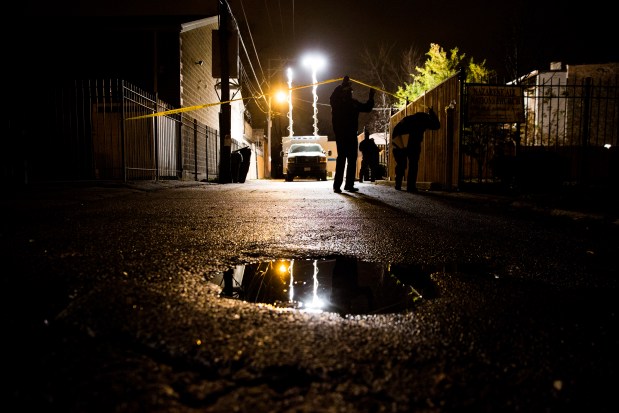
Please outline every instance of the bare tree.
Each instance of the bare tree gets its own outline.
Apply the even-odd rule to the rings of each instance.
[[[536,32],[531,21],[531,16],[527,8],[518,7],[514,7],[513,11],[507,16],[501,37],[502,53],[504,57],[504,69],[506,77],[505,82],[516,80],[524,74],[528,72],[534,68],[527,67],[527,62],[531,61],[535,52],[535,46],[531,47],[528,45],[534,45],[540,40],[534,38]]]
[[[411,80],[411,75],[415,73],[417,67],[423,64],[425,56],[411,46],[403,52],[396,51],[393,45],[383,45],[374,53],[366,48],[362,51],[360,58],[363,63],[360,67],[364,68],[361,73],[364,80],[369,84],[382,90],[377,90],[375,108],[368,126],[372,132],[382,132],[388,129],[391,112],[398,100],[394,95],[398,87]]]
[[[422,67],[426,59],[426,55],[418,50],[411,46],[406,50],[402,53],[398,81],[398,85],[402,85],[406,82],[411,80],[412,75],[417,73],[417,67]]]

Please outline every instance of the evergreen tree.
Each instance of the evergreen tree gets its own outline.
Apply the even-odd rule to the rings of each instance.
[[[415,67],[415,73],[410,74],[413,80],[410,84],[405,82],[404,86],[398,86],[398,90],[396,94],[399,99],[398,106],[403,107],[408,102],[414,101],[421,95],[457,73],[462,67],[466,57],[466,54],[459,54],[459,49],[455,47],[448,53],[439,44],[431,43],[429,51],[425,54],[428,56],[423,67]],[[466,72],[466,81],[473,83],[488,83],[490,78],[494,75],[493,71],[485,67],[485,60],[479,64],[475,63],[470,57]]]

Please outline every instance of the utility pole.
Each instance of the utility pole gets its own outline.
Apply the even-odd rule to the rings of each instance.
[[[232,182],[231,175],[230,165],[231,151],[231,107],[229,102],[230,98],[230,71],[228,54],[229,52],[228,47],[230,34],[229,31],[229,17],[227,0],[219,0],[219,17],[220,21],[219,28],[220,55],[221,73],[221,101],[219,117],[220,133],[220,154],[219,177],[219,183],[225,184]]]
[[[292,64],[297,60],[294,59],[270,58],[268,61],[268,66],[267,70],[268,80],[267,84],[269,88],[268,108],[267,117],[267,136],[268,158],[266,174],[268,178],[276,178],[281,172],[281,157],[278,151],[273,151],[273,119],[274,115],[272,105],[273,105],[272,94],[274,92],[274,88],[272,80],[275,75],[280,75],[284,72],[284,68]],[[281,142],[281,133],[279,137],[281,143],[277,145],[280,150],[282,149]],[[290,110],[289,115],[291,120],[292,111]],[[292,86],[289,82],[289,88]]]
[[[273,166],[272,143],[272,97],[269,93],[268,100],[267,125],[267,141],[268,155],[267,170],[266,172],[267,178],[273,178]]]

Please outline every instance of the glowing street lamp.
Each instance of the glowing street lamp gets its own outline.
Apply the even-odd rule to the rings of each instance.
[[[308,54],[303,58],[302,62],[303,66],[311,68],[312,74],[312,81],[313,85],[312,89],[313,97],[313,104],[314,136],[317,137],[318,135],[318,118],[317,101],[318,99],[316,91],[317,91],[317,78],[316,74],[318,70],[322,69],[326,64],[325,60],[320,56],[316,54]]]
[[[287,97],[288,97],[287,93],[283,90],[277,90],[274,95],[276,103],[282,103],[287,101]]]

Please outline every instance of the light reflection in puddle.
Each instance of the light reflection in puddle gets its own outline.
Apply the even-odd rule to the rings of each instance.
[[[399,313],[411,310],[420,300],[436,297],[437,289],[432,278],[437,272],[442,273],[444,268],[376,263],[362,261],[349,257],[336,256],[322,259],[287,260],[283,259],[235,266],[215,276],[213,281],[222,287],[221,297],[235,298],[250,302],[270,304],[276,307],[318,312],[322,311],[335,312],[342,315],[351,314],[376,314]]]

